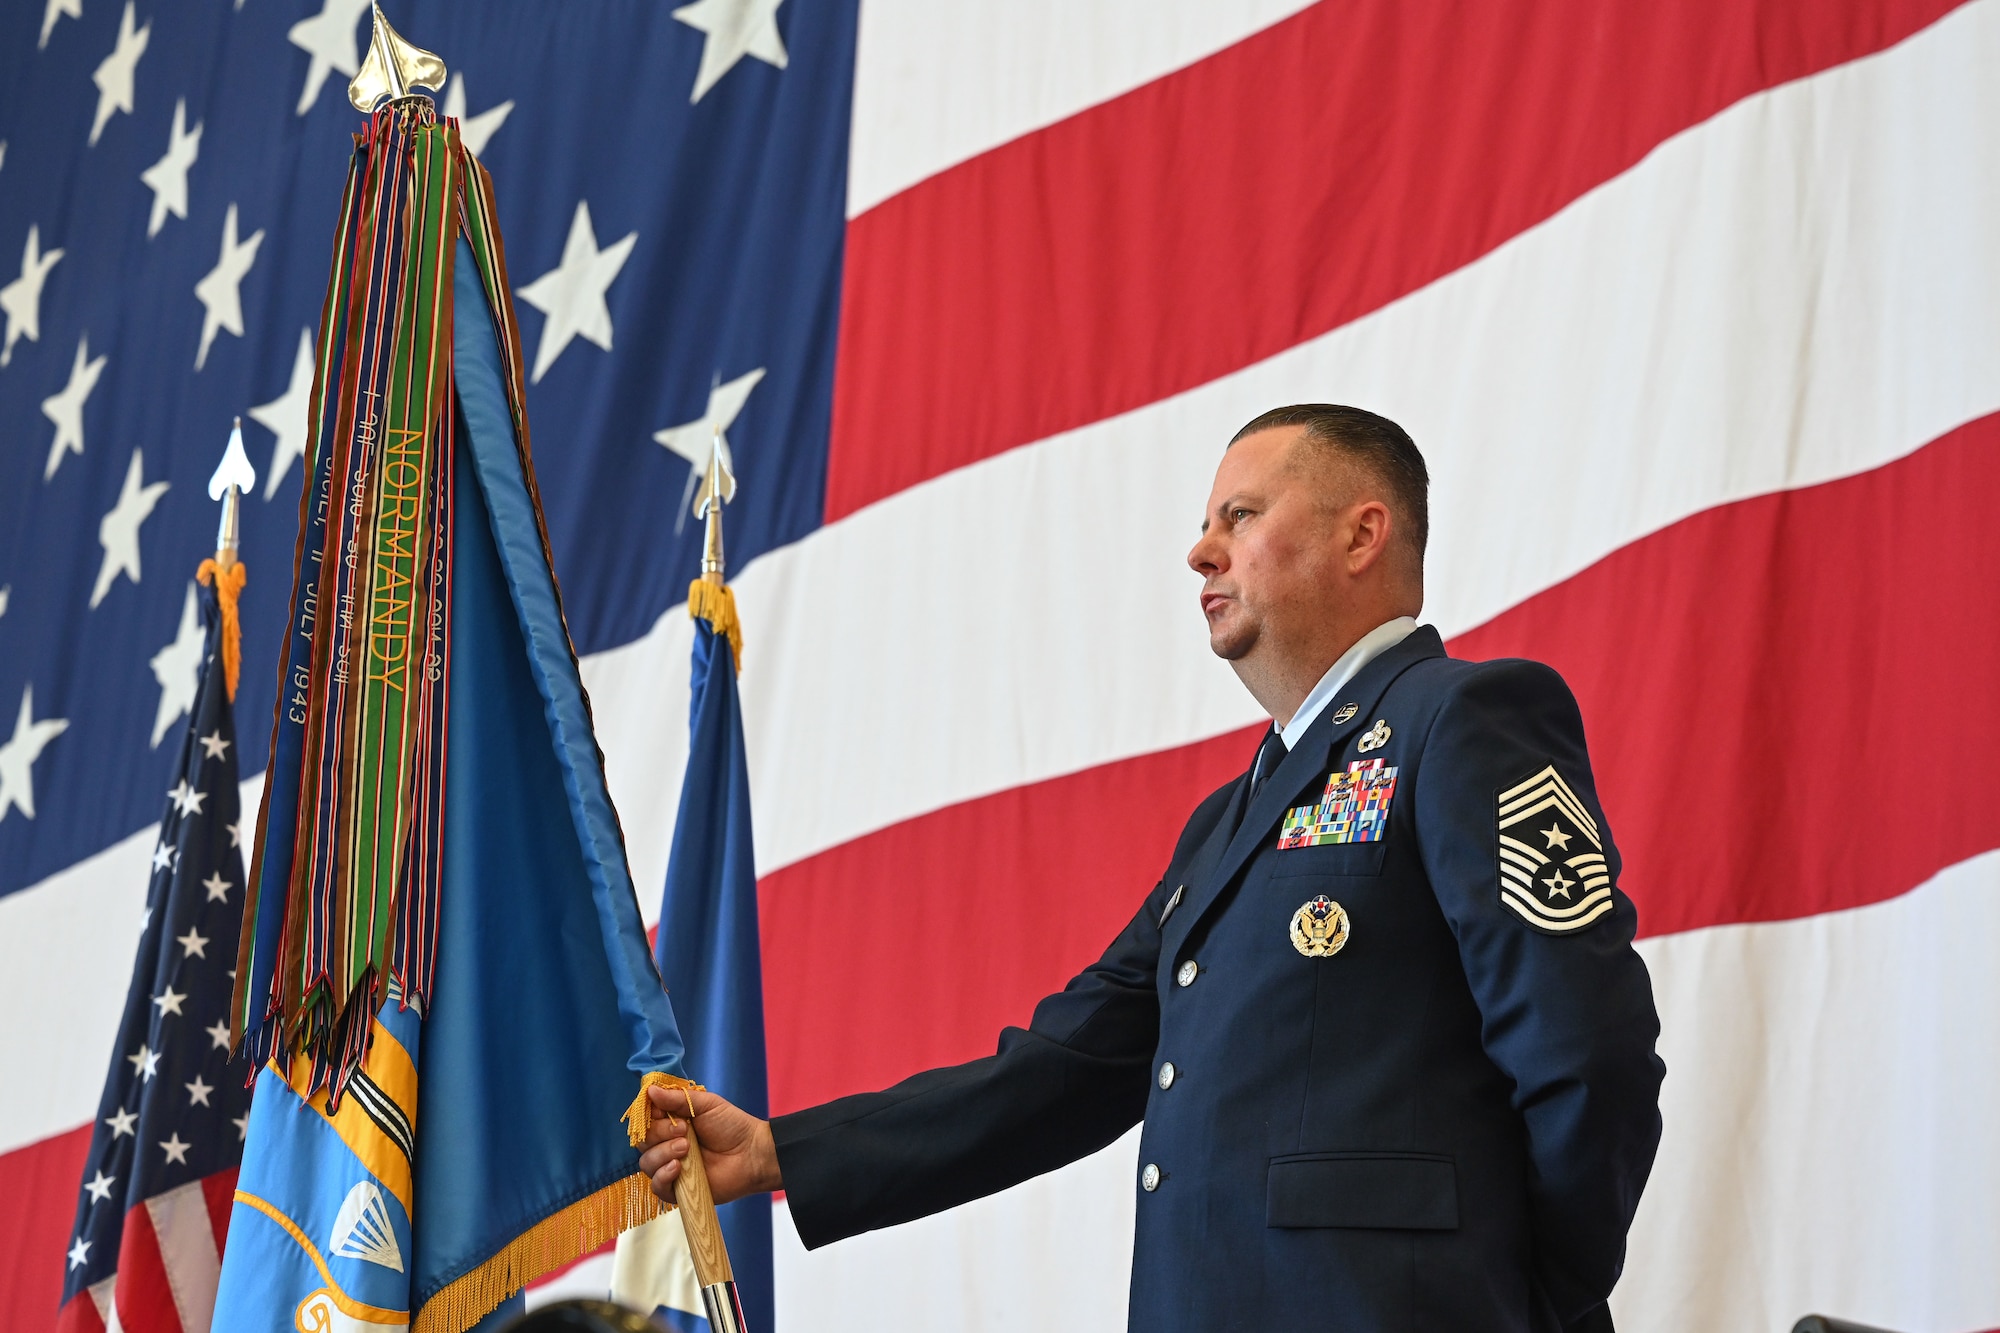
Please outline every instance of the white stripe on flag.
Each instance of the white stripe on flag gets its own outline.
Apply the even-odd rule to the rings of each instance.
[[[165,1273],[178,1311],[182,1333],[210,1333],[219,1279],[221,1258],[200,1181],[194,1181],[148,1199],[145,1205],[152,1221]]]

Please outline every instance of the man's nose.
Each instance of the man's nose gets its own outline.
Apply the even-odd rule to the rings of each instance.
[[[1226,561],[1221,544],[1214,533],[1205,533],[1190,550],[1186,560],[1191,569],[1205,576],[1220,571],[1226,567]]]

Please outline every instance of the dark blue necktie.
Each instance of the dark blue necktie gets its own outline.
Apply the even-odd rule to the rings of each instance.
[[[1267,733],[1252,765],[1249,795],[1253,799],[1261,786],[1283,761],[1288,751],[1280,731],[1275,726]]]

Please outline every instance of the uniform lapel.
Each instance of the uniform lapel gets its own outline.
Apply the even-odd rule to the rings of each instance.
[[[1392,681],[1416,661],[1444,655],[1441,639],[1434,627],[1423,626],[1370,662],[1327,707],[1258,791],[1238,823],[1233,817],[1244,804],[1248,773],[1240,781],[1224,817],[1189,867],[1188,896],[1168,923],[1169,940],[1163,940],[1163,960],[1172,958],[1185,938],[1255,851],[1274,835],[1275,828],[1309,779],[1329,772],[1329,762],[1356,730],[1374,725],[1378,703]],[[1337,723],[1333,720],[1348,702],[1358,705],[1352,715]]]

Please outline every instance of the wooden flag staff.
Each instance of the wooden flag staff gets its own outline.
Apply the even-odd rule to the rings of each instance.
[[[690,1127],[690,1152],[677,1183],[675,1197],[713,1333],[745,1333],[733,1276],[701,1152]],[[445,63],[438,55],[414,46],[393,29],[376,3],[370,48],[349,88],[350,103],[365,114],[371,114],[383,103],[425,98],[417,89],[443,90],[448,75]],[[719,502],[710,524],[710,537],[719,577],[720,559]],[[645,1084],[681,1082],[668,1074],[647,1074]],[[642,1086],[633,1114],[645,1105],[646,1093]],[[732,477],[726,482],[728,494],[734,494]],[[635,1125],[635,1144],[644,1129]],[[711,477],[710,490],[723,484]]]

